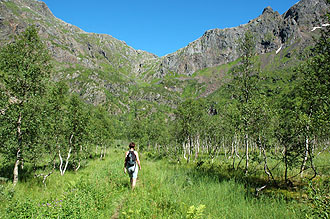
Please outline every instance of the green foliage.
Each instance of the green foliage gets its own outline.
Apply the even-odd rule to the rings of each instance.
[[[299,85],[298,84],[299,92],[299,96],[301,99],[299,106],[299,110],[303,113],[308,126],[310,126],[309,131],[316,134],[324,136],[324,135],[328,135],[330,123],[329,124],[330,112],[330,96],[329,92],[330,86],[330,52],[329,54],[330,46],[330,27],[322,31],[321,37],[318,40],[315,47],[311,52],[310,56],[307,62],[298,69]]]
[[[197,167],[171,166],[164,162],[149,162],[145,170],[147,175],[141,175],[141,186],[133,195],[125,190],[125,182],[118,172],[122,165],[118,154],[117,163],[106,163],[114,169],[106,173],[99,169],[100,176],[90,175],[73,180],[63,177],[61,183],[54,182],[49,175],[49,186],[65,185],[66,191],[59,192],[60,197],[52,194],[45,197],[22,199],[8,188],[0,187],[0,200],[8,203],[6,214],[11,218],[40,217],[111,217],[110,212],[124,218],[144,218],[161,217],[165,218],[250,217],[257,218],[269,213],[273,217],[301,217],[300,213],[286,208],[287,203],[281,200],[264,197],[258,200],[244,187],[251,177],[268,185],[271,179],[281,182],[283,174],[287,185],[299,172],[298,167],[306,157],[309,177],[314,165],[315,152],[328,146],[330,121],[329,86],[329,30],[324,31],[309,55],[309,60],[298,68],[277,72],[260,72],[258,59],[255,55],[255,39],[249,31],[239,42],[240,59],[231,63],[198,71],[193,76],[207,77],[217,74],[220,79],[226,78],[221,88],[206,99],[199,98],[206,86],[195,78],[191,79],[171,72],[164,78],[147,83],[155,72],[155,65],[147,63],[143,66],[145,74],[127,78],[132,66],[124,64],[124,58],[118,53],[114,54],[107,51],[94,55],[99,56],[101,69],[92,71],[81,64],[72,65],[68,68],[62,64],[57,69],[68,74],[68,84],[63,81],[49,83],[49,77],[53,70],[47,51],[41,42],[34,27],[30,27],[12,43],[5,46],[0,53],[0,114],[1,172],[13,170],[7,167],[17,160],[25,165],[26,174],[44,176],[48,173],[56,174],[56,178],[60,178],[56,171],[63,163],[58,158],[68,159],[68,175],[74,177],[70,171],[88,167],[87,159],[99,153],[102,159],[106,150],[118,138],[137,142],[139,149],[148,150],[144,155],[149,160],[159,160],[164,157],[176,163],[181,163],[183,153],[188,162],[194,153]],[[323,187],[311,187],[309,199],[313,209],[306,214],[317,217],[327,217],[328,196]],[[280,53],[268,67],[284,65],[289,59],[281,54],[294,53],[295,48],[288,47]],[[102,106],[91,106],[82,101],[81,96],[90,101],[99,93],[106,99]],[[82,43],[95,42],[98,46],[103,42],[98,38],[82,34],[76,39]],[[254,166],[251,175],[244,176],[240,165],[245,158],[247,169],[248,159]],[[130,49],[115,41],[114,49],[122,52]],[[267,33],[264,40],[266,44],[274,41],[272,33]],[[18,13],[20,9],[12,3],[6,2],[7,7]],[[129,196],[143,201],[133,204],[125,199]],[[91,56],[83,52],[78,56],[82,59]],[[230,76],[222,75],[231,68]],[[255,205],[263,210],[255,212]],[[67,51],[66,45],[57,45]],[[212,163],[220,160],[221,165]],[[28,180],[37,184],[38,180]],[[79,93],[70,94],[74,90]],[[268,181],[264,179],[267,173]]]
[[[197,207],[193,206],[195,205],[190,206],[187,212],[187,216],[186,218],[192,219],[196,219],[203,218],[203,212],[206,207],[206,206],[202,204]]]
[[[47,189],[40,188],[35,184],[33,189],[30,188],[33,184],[26,185],[28,188],[21,188],[22,191],[16,191],[16,194],[11,196],[7,195],[5,214],[1,215],[5,218],[88,218],[92,217],[99,218],[103,218],[105,213],[108,214],[112,204],[109,200],[113,201],[122,189],[120,186],[114,187],[112,183],[109,183],[109,174],[115,177],[119,173],[114,174],[110,174],[111,170],[104,166],[101,171],[95,171],[95,167],[83,170],[82,174],[90,177],[81,177],[70,173],[67,179],[59,175],[52,179],[53,183],[59,183],[62,185],[58,187],[51,186]],[[17,193],[26,192],[27,189],[31,190],[35,189],[44,191],[37,193],[37,197],[29,197],[27,199],[25,195],[21,197]],[[118,166],[115,167],[119,170]]]
[[[59,167],[63,175],[65,170],[62,157],[68,164],[68,168],[77,170],[86,163],[87,158],[93,156],[93,146],[100,145],[105,153],[107,147],[112,143],[112,139],[116,136],[110,116],[106,110],[101,107],[96,109],[84,103],[78,95],[69,93],[69,88],[65,81],[50,82],[50,76],[52,72],[51,60],[47,50],[38,36],[38,31],[34,26],[30,26],[11,43],[2,48],[0,54],[0,117],[1,123],[0,127],[1,145],[0,152],[6,164],[15,164],[14,168],[17,170],[19,164],[31,167],[30,176],[33,172],[37,176],[44,176],[43,183],[50,174]],[[18,176],[16,171],[14,175],[14,185]],[[5,165],[7,172],[13,170]],[[89,77],[83,74],[87,78]]]
[[[203,127],[205,126],[205,120],[206,112],[205,102],[201,99],[196,100],[190,99],[189,99],[180,104],[176,112],[177,124],[176,132],[178,137],[176,138],[181,141],[179,142],[184,142],[191,141],[197,136],[202,134]]]
[[[264,197],[257,199],[247,194],[243,184],[230,180],[224,179],[221,175],[213,174],[207,175],[195,169],[195,165],[185,165],[169,164],[163,160],[155,162],[144,161],[145,168],[140,173],[137,189],[134,192],[129,194],[130,199],[127,199],[121,206],[122,217],[125,218],[150,218],[154,217],[167,218],[225,218],[250,217],[254,218],[275,217],[282,217],[289,216],[293,218],[298,218],[302,215],[299,207],[292,202],[287,203],[283,200]],[[226,173],[225,168],[218,167],[220,173]],[[296,211],[289,207],[287,206],[296,206]],[[162,171],[153,171],[161,167]],[[130,201],[128,201],[138,199],[140,202]]]
[[[2,102],[3,110],[1,130],[1,144],[4,146],[0,152],[6,154],[8,161],[16,158],[19,162],[23,160],[30,161],[38,160],[38,155],[37,151],[40,146],[41,142],[40,136],[43,136],[43,119],[46,114],[44,107],[44,103],[43,98],[45,95],[52,67],[50,63],[50,57],[44,45],[37,34],[37,29],[33,26],[29,26],[24,33],[17,37],[14,42],[3,47],[0,52],[0,69],[1,73],[0,77],[1,91],[5,98],[6,102]]]
[[[320,179],[316,181],[315,182],[311,181],[307,190],[308,194],[308,197],[310,201],[310,208],[307,209],[307,215],[311,216],[313,218],[329,218],[330,214],[330,202],[329,198],[330,192],[330,183],[328,179],[324,180]]]
[[[4,3],[8,9],[9,9],[17,16],[21,15],[20,14],[20,9],[14,2],[10,1],[5,1]]]
[[[263,218],[267,217],[276,218],[301,218],[307,213],[303,211],[308,205],[303,205],[289,199],[285,200],[277,196],[262,195],[257,198],[250,192],[250,187],[255,181],[251,178],[252,184],[247,184],[243,173],[237,174],[235,179],[230,177],[234,173],[223,163],[216,163],[206,162],[198,167],[196,163],[187,165],[177,164],[169,164],[168,160],[147,161],[145,153],[139,153],[143,169],[140,171],[136,189],[132,192],[129,186],[129,178],[122,173],[124,150],[111,150],[110,155],[104,160],[91,161],[87,167],[81,170],[79,174],[69,173],[64,177],[57,174],[50,176],[49,187],[45,188],[30,181],[21,184],[15,188],[16,192],[11,192],[10,188],[0,188],[1,207],[0,212],[4,218],[22,218],[27,217],[42,218],[46,217],[51,218],[87,218],[91,217],[104,218],[154,218],[236,218],[240,217],[253,218]],[[324,182],[325,187],[328,182]]]

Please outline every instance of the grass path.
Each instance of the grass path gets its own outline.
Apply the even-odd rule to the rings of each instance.
[[[222,179],[217,176],[209,176],[201,174],[194,167],[181,166],[177,164],[170,164],[165,160],[155,161],[145,159],[144,154],[140,154],[142,169],[139,173],[136,189],[132,192],[130,188],[128,175],[124,174],[123,167],[124,151],[111,151],[104,161],[97,160],[89,162],[88,166],[83,169],[76,174],[68,172],[63,176],[53,175],[49,178],[46,189],[32,183],[20,183],[14,197],[5,199],[0,195],[3,206],[0,210],[0,215],[7,215],[3,218],[109,218],[115,219],[120,218],[302,218],[299,205],[293,202],[287,202],[278,198],[262,197],[256,198],[248,194],[243,185],[231,180]],[[61,201],[60,206],[53,204]]]
[[[112,216],[111,215],[111,219],[118,219],[120,214],[120,212],[122,208],[124,200],[124,198],[123,196],[119,203],[116,207],[116,208]]]
[[[301,218],[301,213],[297,204],[293,202],[287,202],[278,198],[261,197],[257,199],[251,195],[247,194],[246,189],[243,185],[231,180],[223,180],[215,177],[204,176],[193,169],[163,161],[149,161],[144,158],[142,153],[141,157],[142,169],[139,174],[136,188],[132,193],[129,188],[129,179],[127,175],[117,179],[119,183],[123,183],[126,190],[121,195],[121,200],[117,205],[114,215],[118,218]],[[116,155],[108,160],[110,166],[117,166],[116,162],[119,162],[119,176],[122,169],[122,157]]]

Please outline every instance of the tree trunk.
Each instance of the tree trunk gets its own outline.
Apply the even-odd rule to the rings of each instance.
[[[18,149],[17,154],[16,162],[15,163],[13,173],[13,186],[17,186],[16,185],[18,181],[18,171],[20,160],[20,149]]]
[[[227,151],[225,145],[225,139],[223,136],[222,141],[222,146],[224,150],[225,156],[226,160],[227,158]]]
[[[235,169],[235,162],[236,156],[235,155],[233,156],[232,169]]]
[[[287,152],[287,148],[285,145],[284,151],[284,155],[285,169],[285,182],[288,183],[288,165]]]
[[[76,169],[74,169],[76,173],[79,169],[81,165],[80,159],[78,162],[78,166],[74,168]]]
[[[13,184],[15,187],[18,181],[18,167],[20,163],[21,158],[20,153],[21,152],[22,140],[21,125],[22,115],[20,111],[19,116],[17,122],[17,139],[18,147],[16,155],[16,161],[14,166],[13,175]]]
[[[104,157],[104,148],[102,144],[101,145],[100,155],[100,159],[101,161]]]
[[[233,157],[234,155],[234,139],[232,139],[231,146],[231,156],[230,154],[229,159]]]
[[[313,151],[309,150],[308,152],[309,154],[311,166],[312,170],[313,168],[314,174],[310,180],[314,179],[316,177],[317,173],[317,172],[314,165],[313,160]]]
[[[60,164],[59,169],[62,176],[63,174],[62,173],[62,169],[63,161],[60,150],[59,149],[59,154]]]
[[[232,168],[235,169],[235,165],[236,157],[240,159],[240,156],[239,156],[237,147],[239,143],[239,140],[237,135],[235,133],[234,140],[234,153],[235,153],[232,165]]]
[[[301,177],[303,177],[303,173],[305,168],[308,157],[309,147],[309,140],[308,136],[306,136],[305,145],[305,152],[303,160],[301,167],[300,173],[301,175]]]
[[[192,151],[191,153],[192,149],[192,140],[190,136],[189,138],[188,145],[187,149],[188,147],[188,156],[187,163],[191,162],[190,161],[191,155]]]
[[[234,147],[235,151],[235,155],[239,158],[240,158],[237,147],[238,147],[239,143],[240,138],[239,140],[237,136],[236,135]]]
[[[185,141],[182,146],[183,146],[183,155],[185,160],[187,160],[187,156],[186,155],[187,151],[186,146],[187,148]]]
[[[39,177],[42,176],[43,178],[42,182],[46,188],[46,181],[47,177],[49,177],[53,172],[55,168],[55,165],[54,168],[47,174],[43,174],[35,175],[35,177]]]
[[[197,160],[200,148],[200,139],[198,134],[197,137],[195,140],[195,160]]]
[[[245,170],[245,174],[248,174],[249,160],[249,145],[248,138],[248,134],[245,134],[245,141],[246,155],[246,163]]]
[[[261,149],[263,153],[264,161],[264,170],[268,177],[268,179],[269,181],[271,177],[273,181],[273,183],[274,181],[276,185],[276,182],[271,172],[268,167],[267,158],[266,152],[263,146],[261,146]]]
[[[58,168],[60,168],[60,172],[62,176],[63,176],[66,170],[68,165],[69,159],[71,155],[72,148],[70,147],[66,160],[66,162],[64,168],[62,168],[63,166],[63,159],[62,159],[60,151],[59,152],[60,163],[60,167]]]

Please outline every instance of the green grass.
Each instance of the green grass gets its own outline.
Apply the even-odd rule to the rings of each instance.
[[[6,1],[5,3],[4,1],[5,6],[9,9],[17,16],[21,15],[20,14],[20,9],[15,3],[10,1]]]
[[[14,190],[10,184],[0,186],[0,201],[2,204],[0,208],[0,214],[4,218],[61,218],[109,218],[108,216],[113,214],[116,208],[117,198],[121,198],[122,195],[128,192],[128,184],[122,173],[122,163],[117,160],[112,160],[108,159],[104,161],[96,160],[90,162],[88,166],[77,173],[69,172],[62,176],[58,173],[52,175],[48,178],[46,189],[36,178],[27,183],[19,183]]]
[[[0,214],[4,218],[22,218],[26,217],[41,218],[163,218],[302,218],[302,207],[294,201],[287,201],[282,198],[267,196],[254,197],[244,185],[238,181],[216,174],[205,174],[194,165],[176,164],[170,163],[166,160],[155,161],[147,159],[146,155],[140,154],[142,166],[137,183],[137,187],[132,193],[129,186],[129,177],[123,173],[123,158],[124,150],[110,151],[105,160],[96,160],[89,162],[88,166],[76,173],[68,172],[62,177],[57,172],[49,177],[46,188],[36,179],[23,183],[19,183],[14,191],[9,184],[1,184],[0,189]]]
[[[148,168],[141,173],[138,190],[134,193],[134,199],[145,200],[142,202],[136,202],[133,206],[129,202],[124,205],[124,215],[128,212],[134,212],[137,218],[186,218],[190,209],[193,207],[205,206],[205,209],[201,212],[204,218],[283,218],[287,217],[292,218],[299,218],[301,215],[293,209],[294,203],[291,203],[293,208],[288,207],[287,202],[278,198],[262,197],[258,199],[248,193],[244,185],[229,179],[218,178],[218,176],[210,176],[201,174],[195,169],[191,167],[169,164],[163,161],[158,162],[147,162]]]

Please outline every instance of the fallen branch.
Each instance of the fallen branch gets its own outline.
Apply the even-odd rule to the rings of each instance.
[[[267,187],[267,185],[265,185],[259,188],[255,188],[255,196],[258,196],[260,191],[261,191]]]

